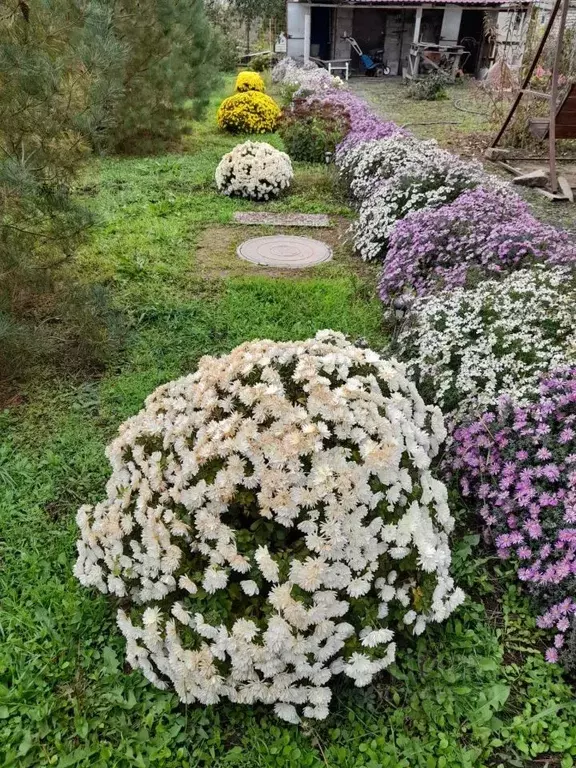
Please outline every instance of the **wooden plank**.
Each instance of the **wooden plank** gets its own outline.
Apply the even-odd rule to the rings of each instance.
[[[563,101],[557,111],[557,118],[561,116],[565,110],[568,111],[573,111],[576,107],[576,83],[572,83],[571,87]]]
[[[549,119],[544,119],[540,120],[532,119],[530,122],[530,130],[534,137],[539,139],[543,139],[547,137],[549,129]]]
[[[564,100],[559,107],[556,114],[556,138],[561,139],[576,139],[576,83],[571,86]],[[548,135],[549,121],[545,118],[533,118],[530,122],[530,128],[532,133],[538,138],[545,139]]]
[[[576,138],[576,125],[566,126],[557,124],[556,138],[561,139],[572,139]]]
[[[537,91],[529,89],[522,89],[522,93],[530,95],[534,97],[540,98],[546,100],[550,100],[550,95],[540,91]]]
[[[558,183],[560,190],[569,201],[573,203],[574,201],[574,197],[571,186],[567,179],[565,177],[558,175]]]

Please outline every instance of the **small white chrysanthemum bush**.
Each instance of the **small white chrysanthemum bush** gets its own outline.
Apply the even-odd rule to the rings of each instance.
[[[419,635],[429,622],[443,622],[464,599],[449,573],[451,557],[448,535],[453,526],[444,485],[433,477],[429,465],[446,435],[440,410],[425,405],[399,363],[349,343],[340,333],[321,331],[315,338],[299,342],[248,341],[221,358],[204,357],[195,373],[160,387],[147,400],[143,410],[125,423],[107,452],[112,466],[106,501],[79,509],[80,538],[75,572],[82,584],[121,598],[117,621],[127,640],[127,660],[159,688],[172,685],[183,702],[217,703],[222,697],[245,705],[260,702],[273,705],[277,716],[294,723],[302,716],[322,719],[328,715],[331,678],[342,673],[362,687],[395,659],[395,632],[405,626]]]
[[[239,196],[255,200],[266,200],[278,196],[283,190],[288,188],[293,177],[293,170],[290,158],[287,154],[276,149],[267,143],[247,141],[238,145],[229,153],[223,156],[216,170],[215,179],[218,190],[224,194],[231,196]]]

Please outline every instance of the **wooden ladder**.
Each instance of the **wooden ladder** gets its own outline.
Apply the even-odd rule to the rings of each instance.
[[[558,82],[560,71],[561,51],[570,0],[556,0],[541,41],[515,100],[491,147],[496,147],[510,123],[523,96],[527,95],[549,101],[549,118],[531,118],[530,123],[531,132],[539,138],[549,138],[549,170],[550,184],[553,195],[557,195],[559,184],[556,159],[556,139],[576,138],[576,84],[572,84],[567,95],[559,107],[557,107],[558,95]],[[551,90],[549,94],[529,89],[529,84],[559,12],[561,12],[552,75]],[[564,179],[561,179],[562,196],[572,200],[572,194]]]

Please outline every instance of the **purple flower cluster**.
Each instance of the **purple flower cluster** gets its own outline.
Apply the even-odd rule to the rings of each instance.
[[[517,195],[507,190],[491,190],[480,187],[463,193],[452,203],[433,210],[426,209],[412,213],[397,224],[390,237],[380,284],[380,295],[383,301],[388,301],[396,295],[407,292],[422,295],[438,290],[471,286],[477,279],[494,277],[540,262],[562,265],[576,262],[576,244],[572,242],[566,233],[539,221],[530,214],[527,204]]]
[[[546,653],[548,661],[557,661],[561,655],[567,631],[576,624],[576,367],[556,371],[542,380],[539,400],[522,408],[505,399],[471,424],[460,426],[454,431],[452,445],[445,466],[450,476],[457,475],[463,495],[473,498],[502,559],[514,558],[518,565],[518,577],[529,586],[545,611],[538,619],[538,626],[555,631],[553,645]]]
[[[308,98],[308,102],[319,102],[342,105],[347,111],[350,123],[350,129],[347,135],[337,148],[337,153],[347,151],[359,143],[373,139],[389,138],[394,135],[409,135],[392,121],[384,121],[372,112],[365,101],[346,89],[333,89],[320,93],[314,94]]]

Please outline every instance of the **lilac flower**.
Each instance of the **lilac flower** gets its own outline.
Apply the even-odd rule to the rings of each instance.
[[[350,123],[350,131],[337,148],[337,155],[344,153],[359,143],[375,139],[388,138],[395,134],[409,135],[407,131],[400,128],[394,122],[382,120],[372,112],[365,101],[348,90],[344,89],[331,89],[320,93],[316,93],[307,98],[307,103],[317,102],[334,104],[338,104],[346,109]]]
[[[556,648],[548,648],[545,655],[546,656],[546,660],[550,663],[555,663],[557,662],[559,657],[558,652]]]
[[[380,287],[380,295],[385,302],[398,293],[411,292],[421,295],[438,290],[472,285],[479,277],[496,277],[538,262],[545,262],[558,265],[570,264],[576,262],[576,247],[567,234],[537,220],[530,214],[526,203],[510,191],[477,188],[463,193],[452,203],[433,210],[416,211],[397,224],[390,237],[388,251],[385,258]]]
[[[576,473],[573,468],[576,451],[576,434],[565,427],[576,415],[576,366],[551,373],[541,381],[539,398],[533,398],[531,404],[520,407],[507,398],[472,423],[463,423],[455,429],[451,449],[444,466],[450,476],[457,473],[461,484],[469,497],[477,499],[481,517],[496,546],[498,555],[505,559],[514,558],[518,566],[517,575],[535,596],[543,611],[537,622],[539,628],[556,630],[552,646],[545,655],[550,662],[560,661],[565,635],[576,622],[576,537]],[[490,435],[490,446],[480,446],[477,439],[479,434]]]

